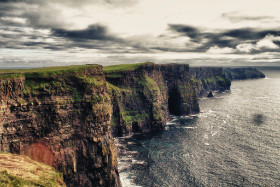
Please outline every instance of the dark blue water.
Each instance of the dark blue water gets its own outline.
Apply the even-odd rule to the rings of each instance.
[[[117,139],[119,152],[119,167],[121,179],[124,187],[129,186],[234,186],[280,186],[280,71],[264,71],[268,78],[255,80],[237,81],[232,82],[231,91],[220,94],[216,93],[214,98],[200,99],[201,113],[196,116],[184,117],[176,117],[169,123],[164,131],[154,134],[145,134],[137,135],[127,138]]]

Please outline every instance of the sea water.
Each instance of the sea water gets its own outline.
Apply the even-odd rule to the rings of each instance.
[[[173,116],[172,121],[168,122],[164,131],[155,133],[137,134],[130,137],[119,138],[116,140],[118,149],[119,170],[122,183],[124,187],[129,186],[156,186],[160,187],[167,186],[177,187],[186,186],[280,186],[280,71],[273,71],[265,70],[266,78],[262,79],[239,81],[233,81],[230,91],[223,93],[216,93],[214,98],[204,98],[199,101],[201,113],[197,115],[184,117]]]

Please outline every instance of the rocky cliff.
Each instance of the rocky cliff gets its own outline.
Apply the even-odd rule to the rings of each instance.
[[[206,96],[213,91],[222,91],[229,90],[231,85],[231,81],[227,78],[226,77],[222,67],[191,67],[190,70],[190,74],[194,83],[197,94],[201,97]]]
[[[109,85],[112,97],[113,113],[112,124],[116,136],[121,136],[130,134],[133,132],[140,132],[163,128],[170,114],[179,115],[185,115],[199,112],[198,99],[198,95],[202,96],[212,90],[224,90],[230,88],[230,82],[224,75],[222,68],[189,68],[189,65],[177,64],[161,65],[151,63],[137,64],[133,66],[129,65],[104,67],[106,79]]]
[[[106,81],[101,66],[76,66],[72,67],[68,67],[58,71],[54,67],[52,71],[39,70],[31,70],[35,72],[21,74],[1,75],[0,84],[0,104],[1,102],[0,115],[1,119],[0,126],[0,151],[26,155],[33,159],[54,167],[63,173],[67,186],[120,186],[117,165],[117,155],[115,150],[114,141],[110,129],[110,123],[112,112],[112,107],[110,97],[107,91]]]
[[[162,65],[151,63],[139,64],[121,65],[104,67],[104,71],[100,65],[91,65],[47,68],[24,70],[18,72],[8,71],[13,74],[0,75],[0,115],[1,119],[0,126],[0,151],[21,154],[54,167],[59,171],[63,173],[65,182],[69,186],[121,186],[117,168],[117,156],[114,144],[113,132],[115,136],[122,136],[131,134],[135,132],[143,132],[163,129],[170,115],[186,115],[199,112],[198,97],[210,91],[230,89],[230,81],[226,79],[221,68],[190,68],[185,64],[172,64]]]
[[[255,68],[226,68],[224,69],[226,77],[230,79],[231,80],[239,80],[252,79],[265,78],[265,75],[261,72]]]

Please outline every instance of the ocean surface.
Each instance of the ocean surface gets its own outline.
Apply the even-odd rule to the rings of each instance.
[[[201,113],[195,116],[179,117],[173,117],[173,120],[168,123],[164,131],[156,133],[138,134],[128,137],[120,138],[116,139],[119,155],[119,170],[123,186],[152,186],[161,187],[170,186],[174,187],[189,186],[280,186],[280,70],[263,70],[267,78],[255,80],[235,81],[232,82],[231,91],[223,93],[216,93],[214,98],[204,98],[200,99],[200,103]]]

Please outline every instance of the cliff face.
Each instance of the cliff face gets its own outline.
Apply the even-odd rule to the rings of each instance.
[[[12,77],[7,76],[0,80],[0,97],[1,109],[0,116],[1,120],[0,125],[0,150],[4,152],[16,153],[26,155],[37,161],[45,163],[54,167],[63,173],[65,181],[68,186],[120,186],[119,178],[117,168],[117,157],[113,139],[110,129],[110,124],[112,109],[110,98],[107,92],[106,81],[101,66],[93,66],[73,70],[52,72],[29,73]]]
[[[121,136],[130,134],[133,132],[140,132],[154,130],[163,129],[168,118],[169,114],[182,115],[199,112],[199,108],[197,100],[197,96],[193,86],[189,72],[189,66],[176,64],[162,65],[148,63],[128,70],[118,69],[104,68],[106,77],[112,98],[113,112],[112,125],[116,136]]]
[[[0,130],[0,151],[21,154],[54,167],[63,173],[65,182],[69,186],[121,186],[117,168],[117,156],[112,135],[112,129],[116,136],[128,135],[134,132],[142,132],[163,129],[170,115],[185,115],[199,112],[198,97],[215,90],[224,90],[230,88],[230,81],[224,76],[222,68],[191,68],[187,65],[179,64],[160,65],[151,63],[144,64],[123,65],[104,67],[104,73],[101,65],[67,68],[63,67],[58,70],[53,71],[38,70],[22,74],[0,75]]]
[[[261,72],[255,68],[226,68],[224,69],[226,77],[230,79],[231,80],[239,80],[252,79],[265,78],[265,75]]]
[[[191,67],[190,70],[190,74],[192,78],[193,83],[194,81],[196,91],[199,96],[206,96],[212,91],[221,91],[228,90],[230,89],[231,81],[227,78],[226,78],[222,67]]]

